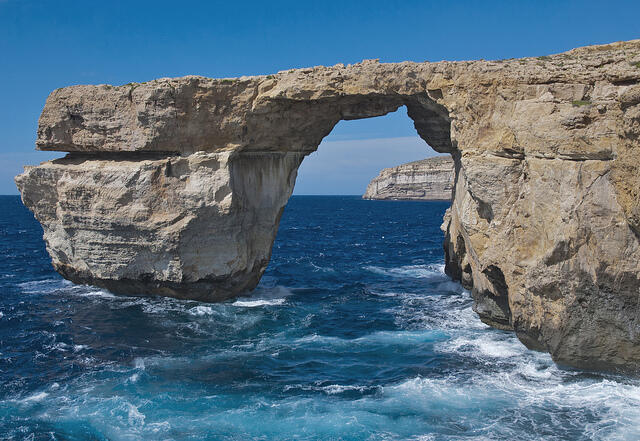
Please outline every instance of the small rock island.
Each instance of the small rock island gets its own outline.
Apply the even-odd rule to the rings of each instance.
[[[357,64],[287,70],[271,75],[221,79],[200,77],[164,78],[139,84],[70,86],[50,93],[39,121],[36,146],[41,150],[69,152],[66,157],[27,168],[15,179],[23,200],[43,227],[45,241],[55,269],[72,282],[97,285],[117,292],[213,301],[229,299],[255,288],[267,266],[280,219],[295,184],[298,167],[339,121],[381,116],[405,106],[419,136],[436,152],[449,154],[454,164],[455,178],[451,206],[443,220],[445,272],[471,290],[476,312],[486,324],[514,332],[528,348],[549,352],[557,363],[589,369],[640,371],[640,40],[577,48],[561,54],[506,60],[381,63],[370,59]]]
[[[388,200],[451,200],[454,183],[454,163],[450,156],[438,156],[383,169],[368,185],[363,197],[365,199]]]

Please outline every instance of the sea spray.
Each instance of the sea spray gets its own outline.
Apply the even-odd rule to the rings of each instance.
[[[497,439],[620,440],[640,438],[640,384],[636,379],[561,369],[545,354],[527,350],[512,333],[490,329],[473,313],[471,294],[443,274],[440,224],[446,203],[363,201],[357,198],[294,197],[285,211],[271,261],[260,287],[251,295],[219,304],[117,295],[93,287],[73,285],[57,276],[50,267],[38,225],[16,198],[3,198],[0,279],[0,341],[0,439],[84,439],[213,439],[474,440]],[[331,221],[340,208],[340,229]]]

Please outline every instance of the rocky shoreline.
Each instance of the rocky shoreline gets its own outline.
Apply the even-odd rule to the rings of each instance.
[[[444,223],[446,272],[472,290],[476,312],[489,325],[513,330],[527,347],[550,352],[556,362],[588,369],[637,371],[640,361],[640,171],[637,159],[640,148],[640,40],[575,49],[561,54],[510,60],[424,63],[380,63],[372,59],[354,65],[295,69],[264,76],[217,79],[192,76],[116,86],[72,86],[51,92],[39,121],[37,149],[70,152],[65,158],[28,168],[15,179],[24,202],[41,224],[54,268],[73,282],[97,284],[119,292],[219,301],[253,290],[265,270],[283,209],[292,191],[300,163],[341,120],[382,116],[405,105],[419,136],[438,153],[448,153],[454,162],[455,180],[452,203]]]
[[[363,197],[364,199],[385,200],[451,200],[454,182],[454,163],[450,156],[440,156],[412,162],[389,168],[383,169],[368,185]]]

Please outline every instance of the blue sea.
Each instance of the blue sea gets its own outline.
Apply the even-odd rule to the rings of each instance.
[[[53,271],[43,242],[41,228],[16,196],[0,197],[0,440],[608,440],[640,440],[640,380],[557,368],[548,355],[526,350],[512,334],[487,327],[473,314],[470,293],[444,275],[441,223],[447,202],[366,201],[356,197],[293,196],[284,213],[269,268],[253,295],[220,304],[115,295],[97,288],[70,284]]]

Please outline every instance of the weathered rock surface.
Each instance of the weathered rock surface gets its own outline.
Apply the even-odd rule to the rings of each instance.
[[[238,157],[233,151],[215,153],[196,153],[187,156],[104,157],[80,155],[55,160],[38,167],[29,168],[17,180],[25,204],[33,210],[45,231],[45,237],[54,268],[65,277],[75,282],[93,284],[121,293],[138,294],[154,294],[209,301],[223,300],[255,287],[267,266],[281,213],[292,191],[301,155],[294,153],[266,155],[255,154]]]
[[[72,152],[66,158],[27,168],[16,180],[24,201],[44,227],[44,237],[55,268],[72,281],[98,284],[119,291],[213,300],[224,299],[254,287],[266,266],[282,209],[290,195],[300,161],[317,146],[339,120],[380,116],[405,105],[419,135],[438,152],[451,154],[455,164],[455,189],[452,204],[444,222],[446,271],[472,290],[477,313],[489,324],[514,331],[528,347],[549,351],[557,362],[585,368],[638,370],[640,359],[640,169],[640,40],[577,49],[548,57],[493,61],[381,64],[373,60],[354,65],[301,69],[265,76],[218,80],[192,76],[123,86],[75,86],[54,91],[47,100],[38,129],[37,148]]]
[[[383,169],[368,185],[363,197],[364,199],[393,200],[451,200],[454,181],[454,163],[450,156],[440,156],[403,164],[399,166]]]

